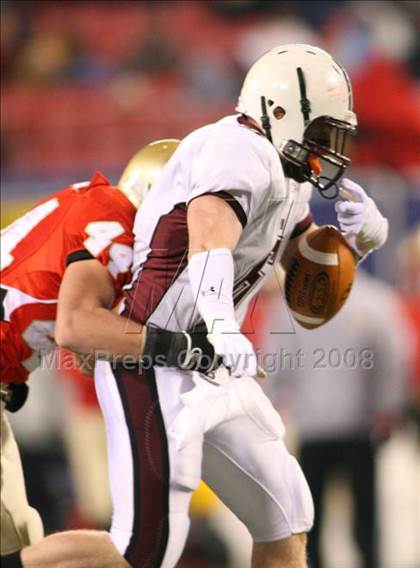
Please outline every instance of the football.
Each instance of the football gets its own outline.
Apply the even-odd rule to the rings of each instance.
[[[328,225],[321,227],[300,240],[297,251],[291,260],[286,274],[285,285],[285,293],[288,306],[294,318],[299,324],[308,329],[319,327],[328,321],[340,310],[350,293],[354,278],[356,266],[352,251],[339,231],[336,227]]]

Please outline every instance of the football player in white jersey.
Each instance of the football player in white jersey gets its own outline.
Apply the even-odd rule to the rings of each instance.
[[[308,202],[313,186],[324,194],[344,188],[348,200],[336,203],[339,225],[359,258],[386,242],[388,223],[361,187],[341,177],[350,160],[345,155],[345,139],[356,130],[350,82],[344,70],[325,51],[306,45],[280,45],[261,57],[247,74],[237,106],[238,113],[194,131],[180,144],[136,215],[133,278],[126,292],[123,315],[143,324],[182,333],[202,326],[224,364],[205,374],[165,365],[143,366],[140,370],[99,362],[95,382],[109,433],[110,480],[115,509],[110,537],[132,567],[174,568],[182,552],[189,528],[188,509],[190,498],[201,477],[246,525],[254,540],[252,567],[302,568],[306,565],[305,534],[311,527],[314,514],[310,492],[299,465],[283,445],[284,424],[256,382],[257,362],[252,346],[240,331],[241,319],[251,298],[257,293],[277,262],[286,263],[301,237],[314,228]],[[195,348],[186,359],[199,358],[200,352]]]

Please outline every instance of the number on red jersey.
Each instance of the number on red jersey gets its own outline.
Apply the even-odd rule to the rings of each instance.
[[[57,198],[52,199],[42,203],[34,208],[26,214],[1,231],[1,271],[13,262],[13,258],[12,251],[37,225],[59,206],[59,202]]]
[[[124,234],[124,229],[120,222],[113,221],[95,221],[88,224],[85,231],[88,237],[83,243],[86,249],[95,257],[101,254],[110,245],[109,254],[110,259],[107,265],[108,269],[114,278],[119,274],[124,274],[128,272],[132,262],[132,248],[128,245],[120,243],[112,243],[114,239]]]

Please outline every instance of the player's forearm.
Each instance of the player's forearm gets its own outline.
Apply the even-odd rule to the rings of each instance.
[[[141,325],[118,315],[105,308],[97,307],[90,309],[81,308],[57,320],[55,335],[56,342],[61,346],[76,352],[87,353],[94,355],[100,358],[120,358],[124,356],[139,357],[143,342],[143,334]]]

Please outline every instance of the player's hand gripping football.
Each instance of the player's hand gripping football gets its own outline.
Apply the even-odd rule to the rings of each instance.
[[[209,330],[210,332],[207,337],[212,344],[216,353],[222,357],[225,365],[229,370],[231,375],[238,378],[242,376],[257,376],[257,360],[251,343],[240,331],[239,325],[233,320],[215,320]]]
[[[381,213],[373,200],[369,197],[361,186],[348,179],[343,179],[340,190],[340,196],[345,199],[335,203],[335,207],[340,228],[347,242],[360,257],[364,257],[371,251],[379,248],[386,242],[388,234],[388,221]]]

